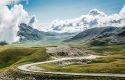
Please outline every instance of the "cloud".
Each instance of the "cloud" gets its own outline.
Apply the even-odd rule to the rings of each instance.
[[[28,24],[29,26],[33,27],[37,26],[34,24],[37,23],[37,20],[35,16],[34,16],[29,20]]]
[[[0,32],[1,36],[0,37],[0,41],[8,41],[6,42],[11,43],[17,41],[18,41],[19,37],[17,35],[18,29],[19,31],[18,25],[23,22],[26,22],[27,21],[29,16],[28,15],[27,11],[24,10],[23,5],[19,4],[21,1],[29,1],[27,0],[0,0]],[[13,5],[11,8],[10,10],[10,7],[9,9],[7,5]]]
[[[26,4],[29,4],[29,0],[0,0],[0,6],[11,5],[17,4],[21,2],[26,2]]]
[[[4,41],[4,40],[10,43],[18,40],[18,38],[17,33],[19,29],[18,30],[18,25],[22,22],[26,22],[26,20],[28,17],[28,13],[26,12],[21,4],[17,5],[15,5],[10,9],[6,6],[2,5],[4,6],[1,5],[0,10],[0,32],[1,36],[0,37],[0,41]],[[3,3],[6,4],[7,4],[7,2]],[[6,0],[8,1],[10,0]]]
[[[88,14],[94,16],[100,15],[101,16],[105,16],[105,13],[100,11],[96,9],[91,9],[93,10],[90,10]]]
[[[49,28],[48,26],[48,31],[57,32],[63,33],[64,32],[71,32],[69,33],[79,32],[90,28],[97,27],[104,27],[108,26],[121,27],[125,26],[125,6],[124,6],[119,13],[108,15],[107,15],[103,12],[100,11],[96,9],[93,9],[88,12],[88,14],[84,15],[83,15],[80,17],[74,19],[60,20],[55,20],[51,22]]]
[[[37,21],[35,17],[34,17],[30,20],[29,25],[30,25],[35,28],[44,31],[58,32],[60,33],[67,32],[72,33],[76,32],[80,32],[87,29],[95,27],[104,27],[108,26],[121,27],[125,26],[125,6],[124,6],[119,13],[114,14],[110,15],[106,15],[105,13],[100,11],[96,9],[93,9],[88,12],[88,14],[80,16],[80,17],[74,19],[60,20],[56,20],[52,21],[49,25],[47,24],[42,24],[43,25],[42,28],[40,23],[37,22]],[[27,21],[29,20],[29,16],[27,12],[23,7],[24,6],[20,4],[19,5],[20,1],[25,1],[28,5],[28,0],[0,0],[0,32],[1,36],[0,37],[0,41],[4,41],[4,40],[10,43],[17,41],[20,38],[17,35],[18,29],[19,31],[18,25],[23,22],[28,23]],[[5,5],[13,5],[11,9],[10,9]]]
[[[20,0],[0,0],[0,6],[5,6],[6,5],[19,3]]]

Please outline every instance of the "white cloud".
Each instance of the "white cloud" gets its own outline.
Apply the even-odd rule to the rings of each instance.
[[[47,25],[49,24],[42,24],[43,26],[40,24],[36,22],[36,18],[34,17],[30,24],[31,25],[35,28],[36,28],[43,31],[59,32],[60,33],[67,32],[71,33],[83,31],[83,30],[95,27],[113,26],[117,27],[121,27],[125,26],[125,6],[124,6],[119,13],[110,15],[106,15],[105,13],[100,11],[96,9],[90,10],[87,15],[83,15],[80,17],[74,19],[60,20],[55,20],[51,22],[49,26]],[[21,1],[26,1],[28,5],[28,0],[0,0],[0,32],[1,36],[0,37],[0,42],[2,39],[2,41],[4,40],[10,43],[18,40],[20,38],[17,35],[18,30],[19,30],[18,26],[21,22],[25,22],[28,21],[29,17],[27,11],[26,12],[21,4],[16,4],[19,3]],[[15,5],[10,9],[5,5],[12,4]],[[38,26],[39,25],[41,26]],[[39,27],[36,27],[37,26]]]
[[[10,4],[14,4],[19,3],[20,0],[0,0],[0,6],[4,6]]]
[[[105,13],[100,11],[96,9],[94,9],[90,10],[88,14],[86,15],[82,15],[81,17],[73,19],[61,20],[55,20],[51,22],[49,27],[47,29],[48,31],[61,32],[59,33],[66,32],[72,32],[70,33],[75,32],[79,32],[89,28],[98,27],[104,27],[108,26],[121,27],[125,26],[125,6],[124,6],[119,13],[114,14],[110,15],[106,15]]]
[[[19,38],[17,35],[18,29],[19,31],[18,25],[22,22],[26,22],[28,18],[28,13],[24,10],[23,5],[19,4],[20,2],[21,1],[27,1],[29,0],[0,0],[0,32],[1,36],[0,37],[0,41],[4,41],[4,40],[10,43],[13,42],[17,41]],[[13,5],[11,9],[8,8],[7,5]]]
[[[28,13],[24,10],[22,5],[20,4],[18,5],[14,5],[13,8],[10,9],[6,6],[1,6],[0,9],[0,32],[1,36],[0,37],[0,41],[3,41],[4,40],[10,43],[15,41],[18,40],[17,33],[18,29],[18,25],[22,22],[26,22],[25,21],[28,17]]]
[[[22,1],[27,3],[25,4],[29,4],[29,0],[0,0],[0,6],[11,5],[13,5],[21,2]]]
[[[91,9],[93,10],[90,10],[88,14],[91,15],[95,16],[100,15],[101,16],[105,16],[105,13],[100,11],[96,9]]]

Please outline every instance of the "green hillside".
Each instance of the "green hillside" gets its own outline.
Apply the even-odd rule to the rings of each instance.
[[[89,47],[87,48],[86,46],[86,50],[93,52],[95,52],[92,54],[103,56],[105,57],[95,59],[91,62],[87,64],[76,64],[62,65],[58,65],[50,64],[51,63],[47,64],[38,65],[38,66],[43,68],[48,71],[63,72],[67,72],[86,73],[86,72],[89,73],[89,72],[92,73],[99,73],[97,72],[104,73],[125,73],[125,62],[124,64],[125,60],[125,44],[120,44],[122,45],[114,45],[98,46]]]
[[[0,70],[2,70],[2,69],[10,66],[13,65],[21,64],[22,62],[22,64],[25,63],[35,62],[40,61],[46,60],[50,57],[49,56],[47,53],[46,55],[45,48],[39,47],[38,48],[36,47],[37,48],[33,47],[29,48],[19,47],[9,47],[3,46],[5,47],[0,47]]]

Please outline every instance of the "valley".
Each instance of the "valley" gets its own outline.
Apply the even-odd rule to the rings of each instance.
[[[0,80],[125,80],[125,0],[0,0]]]
[[[125,71],[125,62],[124,64],[125,58],[125,46],[124,42],[125,38],[124,31],[124,27],[109,27],[91,28],[77,34],[61,33],[56,33],[46,32],[40,31],[31,27],[30,25],[23,23],[21,23],[19,27],[21,28],[18,32],[18,36],[20,36],[20,40],[21,41],[10,44],[1,45],[0,48],[0,78],[4,80],[16,79],[17,80],[19,79],[24,80],[29,80],[54,79],[66,78],[67,79],[74,79],[74,80],[79,79],[94,80],[92,79],[98,80],[96,79],[103,80],[109,80],[122,79],[124,80],[125,76],[124,77]]]
[[[124,65],[125,55],[124,56],[125,49],[124,51],[125,46],[124,44],[120,45],[116,45],[98,46],[91,46],[93,47],[88,46],[84,46],[80,44],[78,45],[70,45],[70,47],[67,45],[54,46],[44,47],[13,47],[5,46],[1,47],[1,50],[0,55],[2,55],[0,59],[1,59],[3,65],[1,65],[1,70],[0,68],[1,73],[0,75],[2,79],[13,79],[15,75],[19,74],[23,75],[27,75],[27,77],[26,76],[23,76],[19,78],[19,76],[18,75],[17,79],[21,79],[34,80],[38,80],[43,78],[41,77],[47,78],[48,75],[49,77],[54,79],[57,78],[59,79],[63,77],[64,78],[70,79],[74,77],[74,78],[83,79],[83,78],[88,80],[91,79],[97,79],[101,80],[104,79],[111,80],[111,78],[114,79],[122,79],[124,80],[125,66]],[[66,53],[68,52],[73,54],[75,55],[68,55],[70,54],[62,55],[61,51],[62,52]],[[8,58],[7,54],[11,54],[11,57],[13,58]],[[39,77],[39,79],[35,78],[38,77]],[[7,62],[10,61],[12,62]],[[11,76],[10,78],[8,77]],[[51,54],[50,52],[51,50]],[[78,54],[79,52],[79,56]],[[36,77],[35,75],[36,73]],[[28,76],[29,74],[29,78]]]

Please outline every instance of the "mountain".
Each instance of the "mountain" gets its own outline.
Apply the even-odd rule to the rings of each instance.
[[[82,41],[90,40],[96,37],[97,36],[108,33],[111,33],[117,30],[118,28],[117,27],[113,27],[109,26],[110,27],[99,27],[88,29],[82,32],[81,32],[75,36],[68,40],[64,40],[67,41],[71,41],[84,40]]]
[[[45,36],[44,32],[38,30],[33,28],[30,26],[24,23],[21,23],[19,26],[18,36],[20,37],[20,41],[28,41],[26,40],[31,41],[39,40],[43,39],[44,35]]]
[[[104,44],[124,44],[125,42],[125,27],[121,27],[118,29],[113,33],[105,34],[97,36],[96,37],[92,39],[91,44],[97,43],[96,44],[98,43],[101,44],[99,43]]]
[[[118,44],[125,43],[125,27],[114,27],[110,26],[104,27],[99,27],[88,29],[82,32],[81,32],[78,34],[77,35],[72,33],[60,33],[46,32],[40,31],[36,29],[35,29],[27,24],[23,23],[22,22],[19,26],[18,37],[19,35],[20,39],[19,41],[23,42],[24,41],[38,41],[51,42],[55,41],[53,42],[61,41],[59,42],[64,41],[64,42],[71,41],[85,41],[89,42],[94,45],[95,45],[95,43],[100,45],[101,44],[109,43]]]
[[[125,27],[113,27],[109,26],[107,27],[99,27],[88,29],[82,32],[81,32],[75,36],[67,40],[65,40],[65,42],[70,41],[81,41],[88,42],[92,45],[98,45],[113,44],[121,44],[125,43]]]
[[[66,33],[61,33],[47,32],[40,31],[36,29],[35,29],[29,25],[25,23],[21,23],[19,26],[19,30],[17,34],[20,38],[19,41],[23,42],[24,41],[46,41],[51,42],[49,41],[59,40],[68,39],[75,35],[76,34]]]
[[[117,36],[116,34],[116,40],[114,41],[115,40],[111,40],[115,43],[125,43],[125,27],[123,27],[123,29],[122,27],[120,31],[119,29]]]

